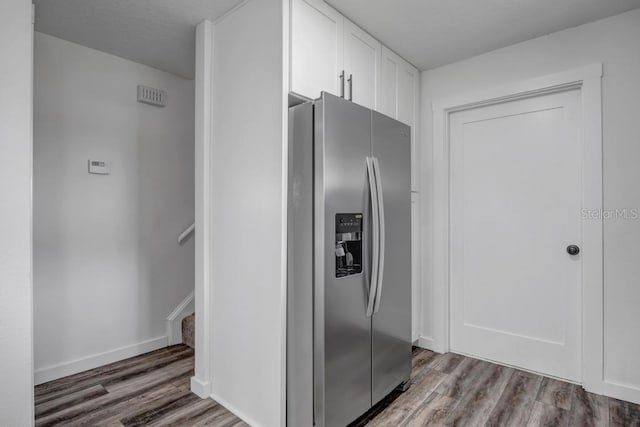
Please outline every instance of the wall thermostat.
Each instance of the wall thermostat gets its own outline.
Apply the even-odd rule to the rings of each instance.
[[[88,162],[88,170],[90,174],[97,174],[106,175],[110,174],[110,165],[107,161],[93,160],[90,159]]]

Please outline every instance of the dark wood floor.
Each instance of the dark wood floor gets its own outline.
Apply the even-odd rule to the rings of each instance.
[[[360,426],[523,426],[561,426],[565,427],[608,426],[640,426],[640,406],[586,392],[579,386],[487,362],[450,353],[442,355],[416,348],[413,353],[412,386],[406,393],[394,393],[353,425]]]
[[[498,365],[454,354],[440,355],[427,350],[415,349],[413,356],[412,385],[406,393],[394,393],[352,425],[357,426],[437,426],[441,425],[464,426],[640,426],[640,406],[585,392],[581,387]],[[177,345],[37,386],[35,392],[36,426],[64,425],[69,426],[247,426],[215,401],[200,399],[189,391],[189,382],[193,372],[193,350],[185,346]]]
[[[209,399],[203,400],[189,391],[190,378],[193,374],[194,362],[194,351],[185,345],[177,345],[40,385],[35,387],[35,402],[36,426],[107,426],[111,427],[136,426],[247,426],[243,422],[217,403]]]

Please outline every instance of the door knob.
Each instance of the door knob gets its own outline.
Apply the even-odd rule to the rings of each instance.
[[[576,245],[569,245],[566,250],[567,250],[567,253],[571,255],[575,255],[579,254],[580,250],[580,248]]]

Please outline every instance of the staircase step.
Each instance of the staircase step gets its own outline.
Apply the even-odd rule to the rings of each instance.
[[[182,321],[181,327],[182,331],[182,343],[192,348],[195,348],[195,313],[185,317]]]

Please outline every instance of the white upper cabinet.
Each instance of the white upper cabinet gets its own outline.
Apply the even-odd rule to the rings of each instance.
[[[411,186],[412,190],[416,190],[418,181],[418,167],[417,136],[417,132],[419,108],[419,73],[417,69],[405,61],[401,59],[397,80],[397,101],[396,99],[397,110],[396,119],[411,126],[412,173],[411,178]]]
[[[376,108],[376,95],[380,72],[381,44],[322,0],[291,0],[291,60],[290,91],[298,95],[311,99],[318,98],[322,90],[346,98],[369,108]]]
[[[340,76],[343,69],[343,25],[344,19],[341,14],[321,0],[291,0],[291,62],[290,91],[311,99],[317,98],[322,90],[341,97],[344,88]]]
[[[378,86],[382,44],[372,37],[363,30],[345,18],[344,21],[344,65],[346,80],[345,97],[355,102],[368,108],[375,109],[377,95],[376,90]]]
[[[412,190],[417,189],[418,177],[418,170],[416,146],[416,136],[419,106],[419,73],[417,69],[386,47],[382,46],[380,73],[380,78],[377,90],[378,97],[377,110],[412,127]]]
[[[398,74],[397,85],[397,114],[396,119],[413,127],[416,120],[416,111],[417,99],[419,88],[419,75],[417,69],[404,61],[402,61]]]
[[[384,46],[382,46],[381,53],[381,57],[380,78],[378,88],[378,97],[377,110],[382,113],[391,117],[397,118],[398,79],[399,71],[401,68],[401,59],[393,52]]]
[[[419,83],[419,74],[417,69],[386,47],[382,45],[380,75],[380,79],[378,87],[378,99],[377,110],[381,112],[413,127],[416,119],[418,87]]]
[[[386,47],[322,0],[291,0],[291,58],[290,91],[309,99],[316,99],[324,91],[340,96],[404,122],[414,128],[416,124],[419,84],[419,74],[417,69]]]

